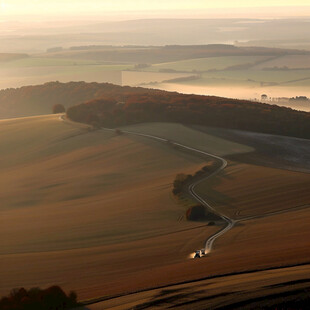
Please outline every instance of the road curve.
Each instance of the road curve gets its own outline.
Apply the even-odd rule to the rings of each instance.
[[[210,175],[204,178],[197,181],[189,186],[189,191],[193,198],[199,202],[212,212],[222,218],[226,225],[217,232],[209,237],[206,241],[205,246],[205,252],[206,254],[211,252],[213,244],[215,240],[233,228],[233,227],[237,221],[226,216],[220,213],[215,209],[205,200],[201,197],[195,192],[195,187],[202,182],[212,177],[217,174],[221,171],[225,169],[228,163],[225,159],[213,154],[208,153],[204,151],[194,148],[160,137],[152,135],[135,132],[132,131],[122,130],[123,133],[139,136],[150,138],[162,142],[169,142],[178,147],[213,158],[220,161],[222,164],[219,168]],[[102,128],[103,130],[108,131],[115,131],[115,129]]]
[[[199,202],[212,212],[222,218],[226,225],[217,232],[209,237],[206,241],[205,246],[205,254],[210,253],[215,240],[233,228],[233,227],[237,221],[226,216],[220,213],[215,209],[205,200],[201,197],[195,192],[195,187],[205,180],[210,178],[217,174],[221,171],[225,169],[227,165],[227,161],[225,159],[213,154],[208,153],[204,151],[194,148],[160,137],[152,135],[140,133],[132,131],[125,130],[121,130],[122,133],[149,138],[162,142],[169,142],[174,145],[184,149],[210,157],[211,157],[221,162],[223,164],[219,168],[210,175],[204,178],[197,181],[189,186],[189,191],[193,198]],[[115,129],[101,128],[101,130],[115,132]],[[65,115],[62,115],[58,118],[63,121],[66,121]]]

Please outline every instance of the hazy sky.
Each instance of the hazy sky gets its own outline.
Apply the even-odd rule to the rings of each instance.
[[[223,0],[216,1],[212,0],[0,0],[1,14],[2,16],[9,15],[32,14],[53,14],[57,13],[59,14],[96,13],[101,12],[132,11],[171,10],[191,10],[223,8],[265,7],[272,6],[310,6],[309,0]]]

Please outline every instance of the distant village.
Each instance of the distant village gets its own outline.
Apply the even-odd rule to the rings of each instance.
[[[262,94],[261,97],[261,102],[265,102],[284,103],[309,103],[310,105],[310,98],[309,98],[305,96],[298,96],[289,98],[287,97],[268,97],[268,95],[266,94]]]

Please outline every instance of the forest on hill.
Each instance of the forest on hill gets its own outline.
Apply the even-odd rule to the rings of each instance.
[[[113,128],[126,125],[145,122],[174,122],[192,125],[200,125],[243,130],[304,138],[310,138],[310,113],[297,111],[279,106],[247,101],[210,96],[188,95],[178,93],[147,89],[115,86],[113,86],[99,99],[93,100],[71,107],[67,111],[67,115],[71,120],[91,124],[97,127],[108,127]]]
[[[110,92],[117,86],[111,84],[101,83],[94,83],[76,82],[62,83],[55,81],[57,82],[49,82],[41,85],[27,86],[19,88],[8,88],[0,91],[0,117],[1,119],[13,117],[28,116],[44,114],[48,114],[52,112],[52,107],[56,104],[61,104],[67,108],[73,105],[101,97]]]
[[[75,82],[61,83],[57,81],[53,82],[49,82],[41,85],[27,86],[19,88],[9,88],[0,90],[0,119],[15,117],[39,115],[46,114],[51,114],[54,104],[62,104],[66,109],[71,106],[95,99],[108,97],[118,101],[123,101],[124,95],[129,94],[135,94],[148,92],[149,90],[139,87],[120,87],[120,86],[108,83],[98,83]],[[159,93],[162,91],[152,90],[152,93]]]
[[[297,111],[279,106],[247,101],[211,96],[190,95],[138,87],[121,86],[105,83],[70,82],[68,83],[50,82],[42,85],[27,86],[16,89],[7,89],[0,91],[0,118],[47,114],[52,113],[52,107],[56,104],[62,104],[67,110],[68,117],[75,121],[82,122],[99,126],[114,127],[143,122],[173,122],[244,130],[306,138],[310,138],[310,113]]]

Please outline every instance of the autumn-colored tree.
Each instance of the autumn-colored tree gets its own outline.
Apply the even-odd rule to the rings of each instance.
[[[23,288],[13,289],[9,295],[0,299],[0,309],[11,310],[59,310],[70,309],[79,305],[77,301],[77,296],[75,292],[70,292],[68,296],[64,292],[59,286],[52,286],[44,290],[37,288],[32,288],[27,291],[27,290]]]
[[[273,134],[310,138],[310,113],[298,111],[286,108],[242,100],[229,99],[211,96],[189,95],[150,89],[123,87],[113,85],[103,94],[101,99],[92,100],[69,108],[67,112],[68,117],[75,121],[89,123],[89,116],[93,118],[96,113],[102,126],[113,128],[120,126],[144,122],[176,122],[180,123],[236,129]],[[121,96],[122,101],[119,101]]]

